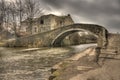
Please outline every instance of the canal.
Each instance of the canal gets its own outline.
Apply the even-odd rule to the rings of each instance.
[[[85,44],[81,45],[67,47],[57,48],[47,48],[49,47],[43,48],[31,48],[27,49],[23,48],[8,48],[0,47],[0,80],[47,80],[50,74],[50,71],[51,67],[57,63],[58,63],[66,58],[67,58],[91,46],[96,46],[96,44]]]

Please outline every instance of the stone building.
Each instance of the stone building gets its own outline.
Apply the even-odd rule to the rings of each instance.
[[[30,33],[31,30],[32,34],[36,34],[39,33],[44,32],[55,29],[60,27],[69,25],[74,23],[74,22],[69,14],[64,16],[58,16],[51,14],[47,14],[49,15],[44,15],[38,18],[32,19],[31,18],[32,22],[32,27],[30,31],[29,23],[29,19],[27,19],[21,23],[22,29],[21,27],[22,31],[28,32],[26,33]]]

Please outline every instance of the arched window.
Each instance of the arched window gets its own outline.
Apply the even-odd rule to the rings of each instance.
[[[42,20],[41,19],[40,24],[44,24],[44,21]]]
[[[62,23],[64,22],[60,21],[60,25],[64,24]]]

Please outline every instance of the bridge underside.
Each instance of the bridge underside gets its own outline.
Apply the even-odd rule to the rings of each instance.
[[[72,30],[74,31],[69,31],[65,33],[64,33],[56,38],[56,39],[53,40],[51,44],[53,47],[60,47],[61,45],[61,43],[65,37],[72,33],[79,32],[79,30]]]
[[[71,28],[71,30],[64,32],[59,35],[53,40],[51,44],[53,48],[54,47],[59,47],[63,45],[62,43],[63,41],[66,37],[69,38],[71,38],[66,36],[70,36],[68,35],[78,32],[85,32],[85,29],[84,31],[80,29],[78,30],[79,29],[75,30],[76,29],[72,30]],[[78,37],[78,40],[80,40],[79,37],[81,36],[77,37],[73,37],[77,39]],[[93,34],[94,37],[97,38],[99,38],[97,36]],[[86,38],[82,39],[81,40],[86,40],[84,39]],[[71,41],[69,40],[71,39],[67,40],[67,41]],[[73,34],[72,36],[74,36]],[[75,41],[74,43],[76,43]],[[89,33],[88,32],[88,34],[89,34]],[[91,33],[90,32],[90,34],[91,34]],[[85,37],[85,34],[84,35]],[[83,41],[83,42],[84,42],[85,41]],[[79,44],[79,43],[78,42],[78,44]]]

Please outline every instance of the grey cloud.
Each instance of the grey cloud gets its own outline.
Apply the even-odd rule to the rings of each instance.
[[[58,11],[60,10],[64,12],[66,14],[70,13],[71,14],[73,18],[77,18],[75,19],[74,20],[81,22],[89,21],[90,22],[97,23],[97,24],[105,26],[106,28],[112,32],[120,32],[120,19],[119,21],[120,17],[120,1],[118,0],[41,0],[42,3],[46,5],[44,6],[47,10],[51,10],[49,8],[49,6],[54,9]],[[116,20],[115,16],[119,17]],[[74,17],[76,16],[79,18]],[[82,16],[82,20],[81,18]]]

